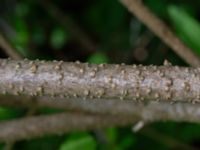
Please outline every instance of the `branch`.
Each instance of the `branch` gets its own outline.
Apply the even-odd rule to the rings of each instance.
[[[167,27],[163,21],[162,21],[156,16],[146,7],[143,5],[142,0],[120,0],[124,6],[142,22],[153,32],[160,38],[162,39],[164,43],[174,50],[179,56],[189,64],[193,66],[200,66],[200,59],[194,54],[190,48],[189,48],[179,40],[175,34]]]
[[[199,68],[194,68],[166,66],[149,66],[113,65],[109,64],[107,65],[101,64],[101,65],[77,63],[70,63],[59,61],[48,62],[40,61],[32,61],[26,60],[22,61],[10,60],[0,60],[0,93],[3,94],[37,96],[49,96],[65,98],[72,98],[95,99],[108,99],[140,101],[144,101],[146,102],[154,100],[158,101],[175,102],[193,102],[191,103],[199,102],[200,96],[199,90],[200,84],[200,77],[199,79],[200,72]]]
[[[62,134],[74,131],[91,130],[99,128],[117,126],[121,126],[130,125],[138,121],[143,120],[145,123],[153,121],[161,120],[165,121],[170,120],[179,121],[200,122],[200,115],[199,106],[184,104],[176,104],[169,106],[169,104],[162,104],[158,103],[153,103],[145,107],[142,105],[136,105],[132,108],[135,115],[126,115],[122,114],[112,115],[103,115],[72,113],[64,113],[45,116],[46,115],[35,117],[29,117],[16,120],[8,121],[0,123],[1,132],[0,133],[0,141],[8,142],[26,139],[29,139],[50,134]],[[126,111],[126,109],[123,110]]]
[[[0,46],[7,55],[14,59],[18,60],[22,59],[21,55],[17,52],[18,51],[13,48],[13,47],[8,41],[4,35],[0,33]]]
[[[155,102],[143,103],[131,101],[104,100],[103,99],[99,100],[94,100],[96,99],[90,100],[74,99],[69,100],[57,98],[48,98],[42,97],[36,99],[36,101],[30,98],[14,97],[7,98],[4,96],[0,96],[0,105],[6,106],[23,107],[32,107],[34,101],[34,107],[39,108],[45,108],[43,107],[60,109],[70,111],[74,111],[78,112],[95,114],[108,115],[121,115],[134,117],[137,116],[138,121],[142,120],[146,122],[165,121],[169,121],[184,122],[182,121],[200,123],[200,109],[199,104],[194,104],[196,105],[185,103],[178,103],[170,104],[166,102]]]
[[[43,136],[49,134],[55,134],[59,135],[74,131],[92,130],[94,129],[106,127],[119,126],[123,126],[125,125],[134,123],[137,118],[131,117],[133,118],[130,118],[122,116],[110,116],[94,115],[90,115],[74,113],[59,113],[61,114],[46,115],[35,117],[31,117],[10,121],[0,123],[1,132],[0,133],[0,141],[4,142],[11,141],[16,141],[26,139],[31,139],[31,138]]]
[[[0,47],[2,47],[2,50],[11,58],[17,60],[21,60],[23,57],[12,45],[4,35],[0,33]],[[12,142],[5,143],[7,144],[5,146],[4,149],[12,149],[12,148],[15,143],[13,140]],[[31,107],[27,114],[28,115],[33,114],[35,110],[34,107]]]

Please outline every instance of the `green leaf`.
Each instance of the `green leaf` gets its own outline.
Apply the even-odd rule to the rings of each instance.
[[[16,32],[16,36],[13,36],[13,38],[11,40],[13,44],[18,51],[19,52],[21,52],[19,53],[23,55],[21,56],[28,57],[29,55],[29,51],[27,50],[28,42],[29,44],[30,35],[27,24],[26,23],[24,19],[16,17],[14,20],[14,27]]]
[[[180,128],[179,126],[179,130],[176,131],[178,136],[181,140],[182,141],[187,142],[191,142],[196,140],[200,138],[200,125],[198,124],[191,124],[185,123],[187,124],[182,124]]]
[[[104,53],[100,53],[100,52],[94,54],[88,58],[88,62],[91,63],[99,64],[102,63],[108,63],[109,61],[109,60],[108,56]]]
[[[136,145],[137,141],[136,136],[132,135],[126,135],[126,137],[120,141],[119,145],[120,149],[124,150],[122,149],[128,149],[130,147],[134,145]]]
[[[26,22],[20,18],[15,18],[15,27],[17,34],[17,36],[15,36],[14,43],[19,45],[26,46],[28,43],[30,34],[29,36],[29,33],[28,28]]]
[[[118,137],[118,133],[117,128],[110,128],[106,129],[106,136],[109,140],[110,142],[115,143],[116,142]]]
[[[0,107],[0,120],[6,120],[16,118],[17,117],[21,117],[19,116],[23,115],[23,110],[13,109],[15,108],[10,108]]]
[[[71,139],[67,140],[62,144],[61,145],[61,146],[59,150],[78,150],[82,149],[85,150],[96,150],[96,141],[89,135],[85,135],[87,136],[80,137],[76,139]]]
[[[197,53],[200,57],[200,44],[199,40],[200,32],[200,25],[198,21],[190,15],[183,9],[179,7],[173,5],[169,5],[171,6],[168,6],[168,11],[169,17],[172,23],[172,24],[176,31],[178,35],[186,44],[187,45],[193,49],[195,53]]]
[[[61,28],[58,27],[54,29],[51,34],[50,40],[51,46],[55,49],[59,49],[63,47],[63,46],[66,42],[67,38],[65,30]]]
[[[159,16],[163,18],[164,17],[165,19],[166,15],[167,12],[166,11],[167,1],[165,0],[160,1],[156,0],[145,0],[145,4],[147,4],[150,9],[153,10],[154,13]]]

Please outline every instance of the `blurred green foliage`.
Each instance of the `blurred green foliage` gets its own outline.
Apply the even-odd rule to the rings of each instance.
[[[1,121],[6,120],[17,118],[22,117],[24,115],[25,111],[24,110],[11,108],[0,107],[0,119]]]
[[[176,32],[183,41],[190,47],[200,56],[200,44],[199,40],[200,32],[200,23],[193,17],[182,8],[180,7],[174,6],[172,5],[168,6],[168,10],[169,16],[175,29],[176,29]]]
[[[51,46],[55,49],[61,49],[67,41],[67,33],[63,30],[65,29],[59,28],[58,27],[54,29],[53,30],[51,34],[50,41]]]
[[[95,140],[91,135],[82,133],[83,134],[76,134],[74,133],[63,142],[60,147],[59,150],[76,150],[80,149],[91,150],[96,150],[97,144]]]
[[[92,55],[88,58],[87,62],[92,63],[98,64],[105,63],[109,63],[109,59],[107,55],[105,53],[101,52],[102,53],[99,52],[97,53],[96,53]]]
[[[61,59],[67,61],[72,61],[79,60],[84,62],[97,63],[118,63],[137,64],[141,63],[147,65],[153,64],[158,65],[162,64],[165,58],[169,60],[176,65],[187,65],[180,58],[156,37],[139,21],[133,16],[116,0],[87,0],[83,1],[79,0],[54,0],[41,2],[32,0],[2,0],[0,4],[0,31],[8,37],[11,42],[22,55],[31,59],[39,58],[48,59]],[[164,123],[155,123],[146,126],[139,132],[133,133],[129,127],[125,128],[111,128],[99,131],[72,133],[60,136],[51,136],[25,141],[18,142],[14,145],[14,149],[24,149],[28,150],[35,149],[39,150],[46,149],[75,150],[79,149],[92,150],[96,149],[103,150],[111,150],[146,149],[150,150],[165,149],[181,149],[176,143],[181,143],[199,149],[200,126],[196,124],[182,123],[166,122]],[[172,29],[196,54],[200,55],[200,43],[198,38],[200,35],[200,27],[199,23],[200,15],[200,1],[178,0],[169,1],[165,0],[161,1],[153,0],[144,0],[145,4],[158,16],[166,22]],[[6,120],[24,116],[27,110],[0,107],[0,120]],[[81,35],[73,35],[82,30],[89,38],[90,42],[85,39],[80,39]],[[53,113],[59,111],[51,109],[38,110],[39,114]],[[53,7],[50,7],[49,3],[53,5],[61,14],[52,15],[55,11]],[[93,47],[93,45],[97,45],[93,51],[86,49],[89,47]],[[1,57],[6,57],[4,51],[0,50]],[[82,41],[88,45],[84,47],[79,41]],[[140,49],[148,56],[143,58],[143,54]],[[3,149],[3,145],[0,145],[0,149]],[[174,140],[171,144],[170,139]],[[71,19],[65,19],[66,16]]]

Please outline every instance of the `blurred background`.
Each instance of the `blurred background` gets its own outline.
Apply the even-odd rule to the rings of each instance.
[[[34,59],[74,61],[78,60],[82,62],[99,63],[116,63],[153,65],[162,65],[165,59],[169,60],[173,65],[187,66],[187,64],[150,31],[138,20],[132,15],[127,10],[118,0],[42,0],[0,0],[0,34],[6,39],[10,46],[24,58]],[[200,149],[200,125],[196,124],[168,122],[159,122],[157,123],[149,124],[136,133],[131,131],[131,127],[123,128],[113,128],[84,132],[71,133],[60,136],[48,136],[32,140],[18,142],[14,144],[13,149],[28,150],[41,150],[45,149],[74,150],[80,149],[87,150],[113,150],[146,149],[151,150],[164,149]],[[144,3],[158,16],[168,24],[171,28],[181,39],[187,45],[193,50],[196,55],[200,55],[200,44],[199,40],[200,34],[200,1],[180,0],[174,0],[170,1],[166,0],[144,0]],[[0,107],[0,119],[5,120],[22,117],[29,111],[25,109],[10,108]],[[0,58],[6,58],[10,57],[0,43]],[[38,110],[37,114],[41,114],[54,112],[54,110],[42,109],[44,110]],[[4,149],[4,144],[1,144],[1,148]]]

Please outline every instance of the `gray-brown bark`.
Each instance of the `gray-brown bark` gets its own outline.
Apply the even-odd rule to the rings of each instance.
[[[65,113],[50,115],[46,116],[46,115],[41,116],[24,118],[0,123],[1,132],[0,133],[0,141],[8,142],[14,141],[34,138],[42,136],[49,134],[62,134],[74,131],[91,130],[104,127],[132,125],[134,123],[139,121],[143,121],[147,123],[154,121],[174,121],[200,122],[200,112],[199,105],[193,105],[185,103],[179,103],[171,105],[166,103],[156,102],[152,102],[147,105],[141,104],[143,103],[138,104],[123,102],[120,109],[118,101],[110,101],[109,105],[105,100],[104,105],[98,106],[101,103],[92,104],[92,102],[88,103],[90,106],[83,105],[77,107],[82,108],[78,111],[86,110],[94,113],[93,114],[75,113]],[[107,111],[106,113],[112,113],[112,115],[106,115],[94,114],[97,113],[105,113]],[[113,108],[118,105],[118,108],[114,109]]]
[[[96,100],[98,99],[89,100],[75,99],[71,99],[51,98],[43,97],[35,99],[27,98],[21,97],[6,97],[0,96],[0,105],[6,106],[23,107],[32,107],[33,101],[36,108],[43,108],[45,107],[50,108],[63,109],[62,110],[94,114],[109,115],[115,115],[119,116],[120,115],[129,116],[133,118],[137,117],[138,121],[142,120],[146,122],[163,121],[171,121],[184,122],[182,121],[191,122],[195,122],[200,123],[200,104],[176,103],[170,104],[166,102],[152,102],[146,103],[130,101],[104,100],[106,99]]]
[[[95,99],[109,99],[139,101],[143,101],[147,102],[153,100],[153,101],[182,102],[199,102],[200,94],[199,90],[200,86],[200,68],[194,68],[166,66],[146,66],[124,65],[110,65],[112,64],[105,65],[101,64],[101,65],[77,63],[60,62],[54,61],[55,62],[33,61],[25,60],[21,61],[11,60],[0,60],[0,93],[3,94],[7,93],[17,95],[40,96],[48,96],[70,98]]]
[[[6,106],[17,106],[32,107],[33,102],[35,107],[48,107],[80,112],[78,113],[65,113],[46,116],[31,117],[12,121],[2,122],[0,125],[1,130],[0,135],[0,141],[12,141],[36,137],[48,134],[57,134],[64,133],[75,130],[87,130],[101,127],[129,125],[137,121],[151,122],[158,121],[173,121],[200,122],[200,113],[199,104],[194,105],[187,102],[199,102],[200,68],[174,67],[169,65],[161,66],[146,66],[124,65],[101,65],[78,63],[71,63],[59,61],[55,61],[51,62],[22,60],[23,61],[9,60],[0,60],[0,93],[6,96],[0,96],[0,104]],[[9,99],[7,94],[17,95],[13,100],[12,95]],[[40,96],[35,99],[29,96]],[[51,98],[48,96],[54,96]]]
[[[10,141],[14,141],[26,139],[31,139],[31,138],[43,136],[49,134],[55,134],[60,135],[73,131],[78,131],[89,130],[106,127],[118,126],[122,126],[133,123],[138,119],[135,117],[120,116],[111,115],[107,116],[101,115],[94,115],[74,113],[59,113],[61,114],[46,115],[35,117],[31,117],[15,120],[3,122],[0,125],[1,132],[0,133],[0,141],[5,141],[3,142]]]

